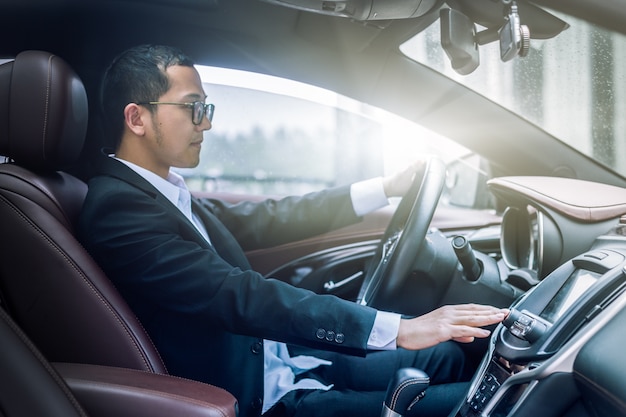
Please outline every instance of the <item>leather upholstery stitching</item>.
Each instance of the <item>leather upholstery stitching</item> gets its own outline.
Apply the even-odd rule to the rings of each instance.
[[[27,216],[23,215],[22,211],[18,208],[4,196],[0,196],[0,197],[18,216],[42,237],[49,245],[52,248],[60,254],[69,266],[77,272],[87,286],[103,305],[112,315],[126,334],[141,358],[147,370],[153,370],[153,369],[146,356],[139,347],[135,339],[123,321],[111,306],[101,294],[93,285],[82,271],[67,255],[57,244],[53,242],[47,234],[39,227],[30,220]],[[166,367],[162,362],[164,368]]]
[[[11,172],[2,172],[2,175],[10,176],[18,180],[23,181],[47,197],[50,201],[59,211],[68,225],[72,225],[72,220],[68,217],[66,212],[61,205],[58,200],[52,193],[35,178],[25,178],[21,176]],[[17,167],[19,165],[13,165]]]
[[[46,160],[46,145],[46,138],[48,123],[49,109],[50,93],[52,81],[52,59],[56,56],[50,55],[48,59],[48,75],[46,85],[45,109],[44,112],[44,121],[42,135],[42,154],[43,160]]]

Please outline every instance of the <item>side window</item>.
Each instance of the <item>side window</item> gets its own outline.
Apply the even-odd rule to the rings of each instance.
[[[295,195],[390,173],[402,168],[421,154],[437,154],[447,163],[469,152],[465,149],[415,124],[377,108],[319,88],[273,77],[224,69],[198,66],[208,98],[216,107],[212,130],[205,132],[200,165],[193,169],[179,170],[192,190],[267,195]]]

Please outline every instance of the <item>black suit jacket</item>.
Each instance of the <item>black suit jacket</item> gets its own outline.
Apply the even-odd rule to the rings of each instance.
[[[205,224],[213,246],[208,243],[182,213],[150,184],[121,162],[108,158],[101,167],[101,174],[90,180],[88,193],[79,222],[79,238],[118,288],[149,333],[171,374],[206,382],[225,388],[239,399],[241,416],[259,414],[263,392],[263,357],[262,338],[363,356],[375,316],[375,310],[330,296],[318,295],[263,276],[251,269],[243,250],[274,245],[306,237],[358,221],[351,204],[348,186],[297,197],[265,202],[230,205],[215,200],[193,200],[193,209]]]

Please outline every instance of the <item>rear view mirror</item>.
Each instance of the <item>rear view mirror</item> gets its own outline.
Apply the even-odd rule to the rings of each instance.
[[[443,8],[440,13],[441,37],[441,44],[451,62],[453,70],[462,75],[466,75],[474,71],[479,66],[479,55],[478,44],[476,41],[476,28],[474,23],[466,16],[455,9]]]
[[[447,164],[446,178],[446,182],[442,198],[443,202],[452,206],[476,209],[480,210],[487,209],[495,209],[495,201],[493,196],[487,187],[487,182],[490,170],[488,161],[476,154],[470,153],[452,161]]]

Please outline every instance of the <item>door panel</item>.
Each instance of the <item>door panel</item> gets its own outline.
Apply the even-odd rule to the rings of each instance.
[[[379,240],[383,233],[393,214],[395,207],[391,205],[364,216],[362,222],[311,238],[270,248],[249,251],[247,255],[254,269],[263,274],[268,274],[284,265],[311,254],[352,244]],[[500,217],[487,210],[481,211],[457,208],[440,205],[435,213],[431,225],[449,235],[461,233],[500,223]],[[223,200],[233,204],[242,201],[259,201],[268,197],[256,195],[221,193],[199,192],[193,194],[201,198],[214,198]]]

